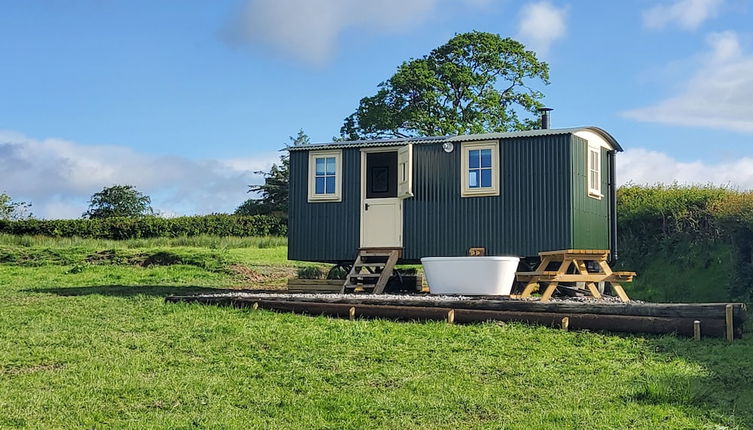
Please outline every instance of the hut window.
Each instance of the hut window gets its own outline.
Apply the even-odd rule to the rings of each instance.
[[[464,143],[462,146],[462,168],[461,175],[462,181],[461,195],[465,197],[472,196],[478,196],[499,195],[499,146],[498,142],[483,142],[481,143]]]
[[[309,186],[308,201],[341,201],[341,151],[319,151],[309,153]]]
[[[601,193],[601,151],[600,147],[588,146],[588,192],[590,197],[599,198],[604,197]]]

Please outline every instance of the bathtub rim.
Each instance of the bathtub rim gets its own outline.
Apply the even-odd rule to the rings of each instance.
[[[522,259],[520,257],[510,256],[459,256],[457,257],[422,257],[420,260],[422,264],[425,262],[437,262],[460,261],[519,261]]]

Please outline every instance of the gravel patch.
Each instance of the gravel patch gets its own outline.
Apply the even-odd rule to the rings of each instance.
[[[254,298],[272,300],[293,300],[297,299],[307,301],[320,300],[325,301],[357,299],[363,302],[376,301],[413,301],[420,302],[433,301],[437,302],[450,301],[496,300],[507,301],[540,301],[535,297],[523,299],[519,298],[511,298],[504,296],[475,296],[453,295],[413,294],[383,294],[379,295],[365,294],[313,293],[277,293],[246,291],[236,291],[232,292],[211,294],[200,294],[195,297],[216,298],[220,297],[239,298]],[[618,297],[612,296],[604,296],[601,300],[590,297],[552,297],[549,302],[575,302],[622,303]],[[643,303],[639,301],[631,301],[631,303]]]

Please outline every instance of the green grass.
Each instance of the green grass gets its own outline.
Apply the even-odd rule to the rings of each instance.
[[[59,257],[8,261],[0,266],[0,428],[297,428],[338,428],[641,429],[747,429],[753,427],[753,341],[749,338],[729,344],[721,340],[694,341],[668,336],[621,336],[604,333],[568,332],[516,324],[447,325],[439,323],[400,323],[377,320],[352,321],[186,304],[164,304],[164,296],[252,285],[248,271],[275,279],[292,274],[299,263],[285,261],[285,247],[246,247],[215,249],[155,244],[142,248],[90,243],[37,243],[27,247],[5,243],[0,249],[18,255],[44,255],[43,249]],[[156,265],[133,264],[135,259],[97,263],[65,263],[55,258],[75,259],[115,249],[130,257],[165,252],[183,257]],[[229,268],[240,264],[246,272]]]
[[[630,286],[630,297],[639,300],[663,302],[697,302],[740,301],[731,296],[729,285],[734,282],[735,263],[732,246],[725,243],[705,243],[701,246],[678,240],[670,249],[660,248],[642,254],[634,253],[619,263],[618,270],[638,270],[638,275]]]

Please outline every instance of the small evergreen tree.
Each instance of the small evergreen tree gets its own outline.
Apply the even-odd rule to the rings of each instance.
[[[288,208],[289,163],[289,157],[286,151],[284,155],[280,156],[280,164],[274,163],[268,172],[262,171],[257,171],[253,173],[264,175],[264,183],[260,185],[249,185],[248,192],[259,193],[260,198],[247,200],[238,207],[235,212],[236,215],[265,215],[269,214],[286,217]],[[303,130],[299,130],[298,134],[294,137],[290,137],[291,142],[288,146],[296,146],[309,144],[310,140]]]

